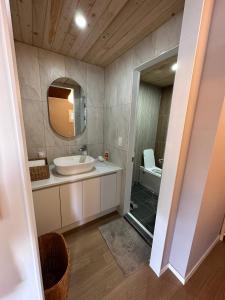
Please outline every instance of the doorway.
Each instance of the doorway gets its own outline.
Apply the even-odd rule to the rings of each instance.
[[[177,65],[177,48],[164,54],[144,66],[139,72],[139,82],[137,95],[137,99],[135,107],[135,118],[133,134],[133,138],[134,142],[132,180],[130,188],[130,209],[126,216],[126,218],[144,238],[150,245],[153,239],[160,187],[161,179],[163,171],[163,164],[166,140],[174,82]]]

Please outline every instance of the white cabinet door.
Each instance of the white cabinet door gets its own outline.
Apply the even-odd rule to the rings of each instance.
[[[116,199],[116,206],[119,206],[121,203],[121,193],[122,177],[122,172],[120,171],[116,173],[116,194],[117,192]]]
[[[82,219],[82,182],[74,182],[76,183],[67,184],[60,187],[61,208],[62,220],[62,226],[66,226],[71,224]]]
[[[117,174],[112,174],[110,175],[102,176],[101,179],[101,211],[104,211],[117,206],[118,205],[117,192]]]
[[[54,187],[45,189],[41,190],[35,191],[33,193],[33,198],[35,214],[38,234],[39,235],[62,228],[61,227],[61,223],[60,204],[59,191],[59,187]]]
[[[83,181],[83,217],[86,218],[87,218],[96,214],[100,213],[100,178],[96,178],[92,179]]]

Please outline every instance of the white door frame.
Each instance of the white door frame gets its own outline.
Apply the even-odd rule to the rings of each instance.
[[[130,209],[130,201],[132,181],[133,169],[133,161],[135,146],[136,125],[137,119],[137,109],[138,99],[140,80],[140,72],[166,59],[174,56],[178,54],[178,46],[173,48],[148,61],[140,65],[134,69],[133,74],[132,99],[131,109],[130,124],[128,152],[127,167],[126,187],[125,191],[124,212],[128,212]]]
[[[127,170],[126,183],[125,190],[124,213],[129,212],[130,210],[131,189],[132,185],[133,169],[133,160],[135,149],[136,124],[137,122],[137,111],[138,99],[140,80],[140,72],[166,59],[174,56],[178,54],[178,46],[177,46],[169,50],[160,54],[159,56],[155,57],[148,61],[136,67],[133,72],[133,79],[132,94],[131,113],[130,120],[132,120],[130,123],[129,140],[128,147]]]
[[[169,262],[170,247],[173,236],[173,231],[176,218],[176,214],[186,161],[197,99],[204,59],[214,2],[214,0],[198,0],[196,1],[186,0],[185,3],[178,56],[178,69],[176,73],[173,92],[165,151],[163,173],[161,181],[154,235],[150,261],[150,266],[159,277],[166,268]],[[134,153],[135,131],[136,109],[138,98],[140,71],[149,66],[177,52],[177,47],[176,47],[141,65],[135,68],[133,74],[132,98],[130,123],[129,142],[126,169],[124,200],[123,213],[129,212],[133,167],[132,158]]]
[[[124,213],[129,212],[130,210],[131,192],[133,172],[133,160],[135,149],[135,142],[136,130],[137,116],[138,98],[140,82],[140,75],[142,71],[154,65],[171,57],[178,55],[178,46],[175,47],[144,63],[135,68],[133,72],[133,83],[132,94],[131,115],[130,120],[133,120],[130,122],[129,143],[128,150],[127,171],[125,191],[125,197],[126,201],[124,201]],[[160,192],[159,194],[159,202],[160,200]]]

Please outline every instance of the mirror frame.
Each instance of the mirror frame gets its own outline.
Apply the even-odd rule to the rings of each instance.
[[[48,87],[47,90],[47,105],[48,123],[49,125],[54,134],[61,138],[65,140],[73,140],[79,137],[84,133],[87,128],[87,113],[88,115],[87,108],[87,99],[85,91],[80,84],[80,83],[71,78],[67,77],[59,77],[55,79],[54,79]],[[84,106],[85,122],[85,126],[83,130],[78,134],[71,137],[66,137],[62,135],[57,132],[56,131],[53,127],[50,121],[49,103],[48,101],[49,89],[56,80],[60,79],[62,78],[69,79],[73,81],[79,85],[81,89],[81,93],[82,95],[81,97],[84,101]]]

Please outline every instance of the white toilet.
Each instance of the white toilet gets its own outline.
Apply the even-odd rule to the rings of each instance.
[[[145,149],[143,152],[144,162],[144,166],[140,166],[140,184],[152,191],[154,193],[158,195],[159,193],[160,183],[161,179],[162,169],[155,166],[155,162],[154,151],[153,149]]]

